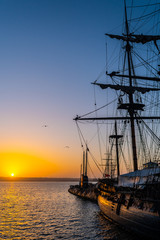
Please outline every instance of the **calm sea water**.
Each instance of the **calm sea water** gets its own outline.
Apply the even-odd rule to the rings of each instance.
[[[137,239],[106,219],[101,214],[98,205],[89,201],[83,200],[69,193],[68,192],[69,185],[73,183],[59,182],[60,183],[52,182],[0,182],[0,239],[75,239],[79,240],[86,239],[96,239],[100,240],[107,239],[121,239],[125,240],[130,239]]]

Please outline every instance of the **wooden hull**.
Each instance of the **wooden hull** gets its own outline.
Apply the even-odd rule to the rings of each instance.
[[[103,214],[120,224],[126,227],[126,229],[130,229],[140,234],[141,234],[151,238],[149,239],[159,239],[160,235],[160,218],[157,214],[143,210],[141,210],[133,206],[129,207],[129,209],[125,208],[127,207],[123,205],[120,206],[118,213],[117,212],[118,203],[114,203],[106,198],[108,197],[99,195],[98,198],[98,204]]]

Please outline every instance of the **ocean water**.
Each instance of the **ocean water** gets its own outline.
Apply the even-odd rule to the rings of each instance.
[[[77,197],[69,193],[68,192],[69,185],[74,183],[62,182],[0,182],[0,239],[50,239],[71,239],[82,240],[89,239],[93,240],[114,239],[121,239],[125,240],[130,239],[138,239],[132,234],[126,232],[117,225],[104,218],[99,209],[97,204]]]

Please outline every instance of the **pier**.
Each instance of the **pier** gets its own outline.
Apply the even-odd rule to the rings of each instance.
[[[98,194],[97,184],[93,184],[91,183],[86,187],[82,187],[79,185],[71,185],[69,189],[68,188],[68,192],[84,199],[91,200],[89,201],[97,202]]]

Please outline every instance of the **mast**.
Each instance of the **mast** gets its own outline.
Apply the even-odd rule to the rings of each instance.
[[[83,175],[87,176],[87,172],[88,162],[88,148],[86,144],[86,156],[85,169],[85,174]]]
[[[115,128],[116,142],[116,152],[117,166],[117,178],[120,174],[119,167],[119,155],[118,142],[117,128],[117,123],[115,120]]]
[[[135,172],[138,168],[137,163],[137,157],[136,142],[135,133],[134,116],[134,108],[132,108],[133,104],[134,104],[133,99],[133,94],[131,91],[129,94],[129,99],[130,107],[128,111],[129,111],[131,124],[131,133],[132,145],[133,163],[134,170]],[[132,83],[131,64],[131,57],[132,59],[131,52],[131,46],[129,42],[129,40],[127,40],[126,47],[127,56],[128,64],[129,83],[130,87],[132,87]],[[129,36],[129,30],[127,16],[126,5],[126,1],[124,0],[125,8],[125,15],[126,31],[127,39]]]
[[[82,173],[84,176],[85,172],[85,152],[83,150],[83,171]]]
[[[88,185],[88,179],[87,172],[88,158],[88,152],[89,150],[86,144],[86,151],[87,152],[83,151],[83,166],[80,168],[82,168],[81,172],[82,172],[80,180],[80,185],[83,189],[83,187],[87,187]]]
[[[115,135],[110,135],[110,138],[112,138],[116,140],[116,154],[117,168],[117,176],[118,178],[120,174],[119,165],[119,152],[118,143],[118,139],[124,137],[122,135],[118,135],[117,132],[117,123],[115,120]]]

